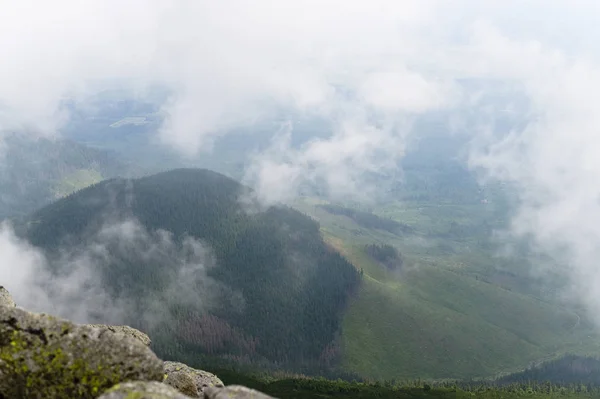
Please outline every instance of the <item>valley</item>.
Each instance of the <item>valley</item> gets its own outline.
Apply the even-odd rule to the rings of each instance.
[[[599,336],[584,314],[564,307],[556,298],[543,297],[530,273],[530,265],[524,258],[499,256],[494,252],[497,247],[490,237],[493,226],[501,226],[496,209],[488,203],[424,203],[420,201],[396,201],[361,210],[329,205],[322,199],[305,197],[293,202],[293,207],[318,222],[308,230],[318,231],[327,245],[347,259],[360,277],[360,282],[346,286],[347,305],[335,305],[322,319],[340,320],[320,345],[312,338],[303,349],[292,343],[302,339],[297,327],[291,329],[291,320],[281,319],[290,335],[279,343],[290,357],[291,343],[298,349],[296,361],[288,358],[285,368],[311,373],[318,370],[377,379],[442,379],[485,378],[518,371],[533,363],[559,357],[564,354],[600,355]],[[33,214],[26,235],[35,246],[58,250],[66,237],[82,237],[68,245],[81,246],[97,232],[96,214],[116,220],[135,216],[149,230],[164,229],[176,237],[189,234],[204,239],[217,251],[219,267],[210,272],[229,289],[239,290],[243,280],[237,258],[274,265],[274,260],[257,260],[268,255],[261,250],[271,239],[253,230],[244,233],[247,218],[230,213],[237,207],[232,201],[224,208],[215,208],[217,197],[234,201],[243,192],[235,190],[223,197],[221,185],[235,187],[236,183],[211,172],[179,170],[129,183],[117,180],[94,185]],[[252,342],[273,311],[298,314],[298,324],[315,311],[308,308],[292,310],[290,301],[281,302],[279,310],[268,311],[265,305],[272,302],[264,285],[238,291],[245,302],[243,311],[213,309],[215,328],[222,328],[234,335],[211,350],[205,341],[211,335],[185,336],[176,330],[210,321],[204,311],[184,307],[168,316],[169,323],[154,331],[160,338],[156,344],[158,352],[223,364],[224,359],[234,352],[248,359],[243,361],[271,369],[270,362],[284,360],[276,352],[249,350],[246,342]],[[139,288],[125,293],[128,297],[147,284],[165,290],[164,263],[138,270],[135,259],[113,259],[103,280],[110,291],[117,287],[113,281]],[[396,248],[402,258],[402,266],[391,270],[366,253],[366,245],[385,244]],[[257,263],[245,272],[249,276],[267,276],[265,267]],[[303,302],[320,301],[311,294],[299,292],[294,307]],[[179,336],[184,350],[163,344]],[[92,209],[81,208],[87,196],[98,204]],[[263,216],[280,218],[287,214],[274,209]],[[299,213],[284,223],[304,224]],[[273,345],[275,337],[267,335],[257,341]],[[233,225],[238,239],[219,226]],[[138,272],[147,273],[150,280],[133,278]],[[115,200],[98,200],[112,191]],[[255,244],[239,242],[250,234]],[[331,350],[329,361],[316,359]],[[198,203],[201,208],[193,211],[186,206]],[[134,325],[143,327],[145,322],[140,318]],[[211,216],[207,219],[198,219],[199,215]],[[283,258],[291,256],[287,249]]]
[[[6,1],[0,21],[0,398],[163,399],[429,398],[512,399],[600,399],[600,137],[598,23],[600,10],[593,1],[512,1],[333,0],[323,1],[265,0],[189,1]]]
[[[344,369],[373,378],[482,378],[520,370],[533,362],[572,353],[592,356],[600,354],[599,337],[590,321],[580,322],[580,316],[573,310],[565,309],[556,298],[544,298],[534,295],[536,281],[529,275],[528,265],[517,258],[503,258],[478,246],[477,240],[486,238],[475,234],[456,240],[449,238],[443,239],[444,247],[436,246],[435,228],[442,231],[454,222],[476,223],[475,217],[465,219],[466,209],[452,204],[444,216],[443,205],[429,210],[421,204],[394,204],[380,210],[381,218],[387,218],[395,209],[396,221],[415,228],[413,233],[392,234],[386,230],[366,228],[348,217],[331,214],[318,205],[321,201],[306,199],[295,205],[319,221],[325,239],[365,274],[357,297],[353,299],[343,321]],[[401,270],[391,271],[365,254],[364,245],[373,243],[393,244],[405,259]],[[497,283],[492,282],[503,266],[508,277]],[[456,218],[457,208],[462,208],[463,219]]]
[[[64,162],[46,183],[33,183],[33,188],[47,192],[32,209],[56,201],[26,219],[20,228],[33,244],[54,252],[67,245],[84,248],[88,239],[97,239],[99,215],[115,224],[131,218],[150,234],[165,230],[179,242],[187,235],[205,240],[217,254],[217,266],[208,274],[223,284],[217,297],[232,289],[237,300],[216,307],[168,305],[168,322],[150,326],[159,337],[156,350],[190,361],[214,362],[215,366],[241,363],[269,370],[282,360],[286,370],[387,380],[423,378],[433,380],[485,378],[521,371],[529,365],[569,355],[600,356],[600,336],[584,310],[562,302],[559,297],[564,282],[549,275],[542,279],[535,275],[536,261],[525,245],[497,234],[508,226],[513,199],[512,187],[495,184],[480,185],[450,149],[457,147],[461,139],[442,136],[433,131],[412,144],[402,163],[402,179],[386,183],[387,195],[370,203],[336,202],[311,194],[299,196],[289,204],[300,213],[296,217],[273,209],[263,215],[278,224],[301,223],[302,213],[315,221],[311,241],[321,237],[326,248],[344,256],[360,278],[344,288],[346,299],[331,307],[329,331],[317,345],[314,337],[306,341],[289,325],[285,341],[261,330],[271,312],[300,312],[290,301],[282,301],[276,311],[264,307],[281,293],[264,291],[266,279],[247,292],[235,257],[255,259],[257,269],[244,272],[255,277],[267,271],[258,259],[264,256],[237,242],[250,226],[242,227],[256,216],[234,216],[235,212],[257,212],[250,207],[232,204],[247,188],[230,191],[227,207],[220,209],[210,198],[222,184],[235,186],[232,180],[198,171],[204,178],[191,178],[194,172],[183,169],[132,181],[103,179],[118,176],[140,176],[175,167],[205,165],[240,180],[249,161],[245,154],[265,145],[267,141],[239,141],[243,134],[218,143],[214,155],[183,161],[148,140],[153,123],[119,123],[142,118],[130,108],[98,118],[83,115],[66,132],[85,145],[69,141],[15,142],[11,160],[26,150],[55,154]],[[154,264],[151,269],[128,268],[142,260],[118,258],[105,265],[104,289],[137,300],[146,283],[153,287],[143,295],[170,288],[159,280],[174,275],[160,271],[165,265]],[[368,254],[367,246],[383,245],[397,252],[400,262],[392,267]],[[299,291],[296,301],[307,311],[317,299]],[[176,331],[196,328],[208,322],[214,331],[191,334]],[[270,245],[268,236],[253,236],[255,250]],[[284,347],[286,352],[255,349],[258,342]],[[281,324],[300,323],[307,315],[281,318]],[[286,248],[280,258],[301,265]],[[178,187],[167,176],[193,180]],[[114,284],[118,277],[136,288],[130,292],[123,291],[124,281]],[[135,281],[134,273],[149,273],[149,280]],[[156,162],[138,167],[136,161],[152,159]],[[296,139],[302,147],[303,134],[315,134],[309,128]],[[40,158],[38,176],[49,161]],[[294,357],[288,354],[300,342],[304,342]],[[175,337],[182,340],[178,349],[169,343]],[[111,140],[109,132],[118,130],[119,139]],[[146,322],[142,316],[133,324],[143,327]],[[15,160],[6,170],[22,167]],[[299,269],[285,278],[306,274]],[[221,329],[229,338],[213,336]],[[200,205],[203,209],[192,211],[187,207]],[[24,219],[22,210],[12,214]],[[97,203],[92,209],[80,204]],[[137,111],[151,112],[142,105]],[[76,128],[89,133],[78,135]]]
[[[319,344],[322,351],[329,342],[334,349],[326,367],[332,371],[378,379],[412,379],[485,378],[521,370],[533,363],[555,358],[565,354],[600,355],[599,335],[583,310],[564,306],[555,295],[561,288],[554,280],[555,290],[548,289],[549,284],[534,277],[532,260],[526,250],[514,251],[508,256],[502,253],[506,246],[520,247],[518,243],[498,239],[494,234],[508,225],[511,198],[510,188],[497,185],[482,186],[444,149],[456,145],[432,134],[413,144],[403,163],[404,178],[393,186],[386,198],[371,204],[330,202],[315,196],[300,196],[289,205],[315,220],[324,242],[350,262],[362,278],[344,307],[338,309],[335,318],[340,318],[335,340]],[[123,208],[123,183],[96,184],[106,177],[147,173],[151,170],[133,166],[134,153],[128,150],[109,164],[100,162],[85,153],[102,155],[104,150],[86,149],[82,144],[59,143],[63,160],[74,159],[48,186],[48,202],[69,195],[90,185],[95,186],[65,200],[60,200],[28,221],[35,228],[27,233],[34,244],[44,247],[61,246],[57,240],[53,245],[45,237],[56,239],[67,233],[81,235],[84,231],[57,230],[77,210],[78,198],[101,195],[100,187],[116,184],[117,203],[110,212],[116,221],[137,213]],[[195,237],[207,237],[205,228],[214,229],[219,223],[236,224],[243,220],[220,211],[210,217],[212,221],[195,226],[186,221],[155,224],[153,220],[165,212],[175,216],[196,201],[188,192],[175,190],[186,200],[169,199],[168,209],[161,198],[168,182],[164,178],[156,188],[130,194],[145,209],[141,222],[144,228],[165,229],[176,236],[193,231]],[[372,244],[390,245],[403,257],[401,267],[391,269],[367,254],[365,247]],[[234,146],[233,142],[220,144],[233,153],[207,162],[220,171],[241,176],[229,163],[237,154],[249,153],[248,142]],[[204,343],[190,343],[188,351],[206,356]],[[98,132],[108,129],[147,129],[148,125],[105,127]],[[224,233],[219,233],[209,244],[223,247]],[[231,331],[241,342],[255,338]],[[82,159],[64,156],[65,151],[83,154]],[[145,134],[126,132],[141,143]],[[223,282],[232,283],[233,275],[220,274]],[[220,344],[225,354],[234,342]],[[105,124],[123,116],[119,113],[113,118],[107,116]],[[317,363],[311,365],[299,367],[307,372]],[[197,215],[213,212],[209,206]],[[81,228],[95,222],[87,218]],[[231,316],[223,328],[231,329]],[[269,364],[268,359],[248,361]],[[102,206],[92,212],[107,212]],[[178,165],[165,159],[166,165]]]

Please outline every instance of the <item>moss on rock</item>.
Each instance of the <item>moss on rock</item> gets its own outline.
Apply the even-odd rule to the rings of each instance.
[[[106,391],[99,399],[189,399],[189,397],[182,394],[173,388],[164,384],[158,382],[136,381],[119,384]]]
[[[25,397],[62,398],[68,397],[87,398],[94,398],[107,389],[120,382],[132,380],[162,380],[163,375],[162,363],[151,350],[137,340],[118,334],[109,333],[105,330],[79,325],[44,314],[31,313],[18,308],[2,306],[0,310],[0,397],[13,398]]]
[[[150,337],[146,334],[136,329],[126,325],[120,326],[116,326],[100,324],[88,324],[87,326],[94,328],[104,329],[110,331],[114,333],[119,333],[137,339],[145,345],[150,347],[151,341]]]
[[[192,377],[196,384],[198,392],[203,392],[205,388],[210,387],[223,387],[224,385],[222,381],[215,375],[211,373],[202,370],[198,370],[190,367],[182,363],[169,361],[164,361],[164,372],[168,377],[171,373],[178,372],[182,372],[187,374]]]

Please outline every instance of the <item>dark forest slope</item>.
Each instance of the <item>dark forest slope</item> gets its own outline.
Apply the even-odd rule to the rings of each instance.
[[[205,354],[214,358],[299,366],[331,365],[336,360],[335,340],[343,311],[360,278],[354,267],[324,244],[316,222],[293,209],[272,207],[264,212],[246,212],[239,199],[245,187],[224,176],[207,170],[181,169],[133,180],[117,179],[102,182],[71,195],[36,212],[30,219],[25,233],[31,242],[57,257],[67,248],[87,248],[109,230],[105,226],[133,219],[144,228],[146,236],[172,239],[178,249],[176,256],[163,255],[174,249],[163,245],[164,251],[155,251],[157,245],[137,240],[136,246],[125,245],[134,233],[129,230],[117,241],[101,241],[108,249],[109,257],[96,263],[104,288],[114,296],[134,304],[133,324],[151,331],[155,348],[161,356],[198,359]],[[191,273],[172,294],[160,295],[172,288],[173,278],[181,268],[194,262],[171,262],[172,258],[189,259],[195,247],[188,244],[191,238],[210,248],[216,260],[206,273]],[[163,298],[165,309],[158,322],[145,320],[145,305],[156,298]],[[195,294],[206,292],[195,302],[178,297],[191,282]],[[172,235],[151,235],[162,230],[169,231]],[[209,278],[214,284],[205,284]]]
[[[597,386],[600,385],[600,359],[596,357],[589,357],[573,355],[567,355],[560,358],[548,361],[529,368],[521,372],[508,375],[498,379],[498,383],[502,385],[517,383],[529,383],[530,381],[545,382],[549,382],[557,384],[581,384]]]

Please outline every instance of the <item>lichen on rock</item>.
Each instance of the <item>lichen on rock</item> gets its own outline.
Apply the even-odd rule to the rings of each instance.
[[[177,371],[167,374],[166,380],[165,378],[164,383],[176,389],[180,392],[188,396],[196,398],[200,397],[199,390],[193,377],[189,374],[185,372],[180,371]]]
[[[0,306],[15,307],[16,305],[11,295],[8,290],[7,290],[2,286],[0,286]]]
[[[109,333],[105,330],[78,325],[44,314],[31,313],[19,308],[0,306],[0,397],[11,398],[27,397],[52,398],[95,398],[105,390],[121,382],[133,380],[163,380],[163,364],[150,349],[137,340],[125,336]]]
[[[134,328],[125,325],[121,326],[117,326],[100,324],[88,324],[86,325],[93,328],[97,328],[104,329],[110,331],[114,333],[120,333],[134,338],[138,340],[148,347],[152,343],[150,337],[146,334]]]
[[[191,376],[195,382],[199,393],[203,392],[208,387],[223,387],[224,385],[222,381],[215,375],[205,371],[192,368],[182,363],[169,361],[164,361],[164,372],[168,377],[171,373],[178,372],[182,372]]]
[[[255,390],[243,386],[235,385],[231,385],[226,387],[209,387],[205,389],[204,394],[205,399],[275,399],[270,396]]]
[[[142,381],[136,381],[119,384],[108,390],[101,396],[97,399],[189,399],[189,397],[182,394],[175,389],[165,384],[153,381],[152,382]]]

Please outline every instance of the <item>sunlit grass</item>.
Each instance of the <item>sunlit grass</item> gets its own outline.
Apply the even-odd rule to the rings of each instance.
[[[91,169],[80,169],[66,176],[61,180],[56,183],[53,190],[57,198],[63,197],[96,183],[100,182],[103,178],[99,172]]]

